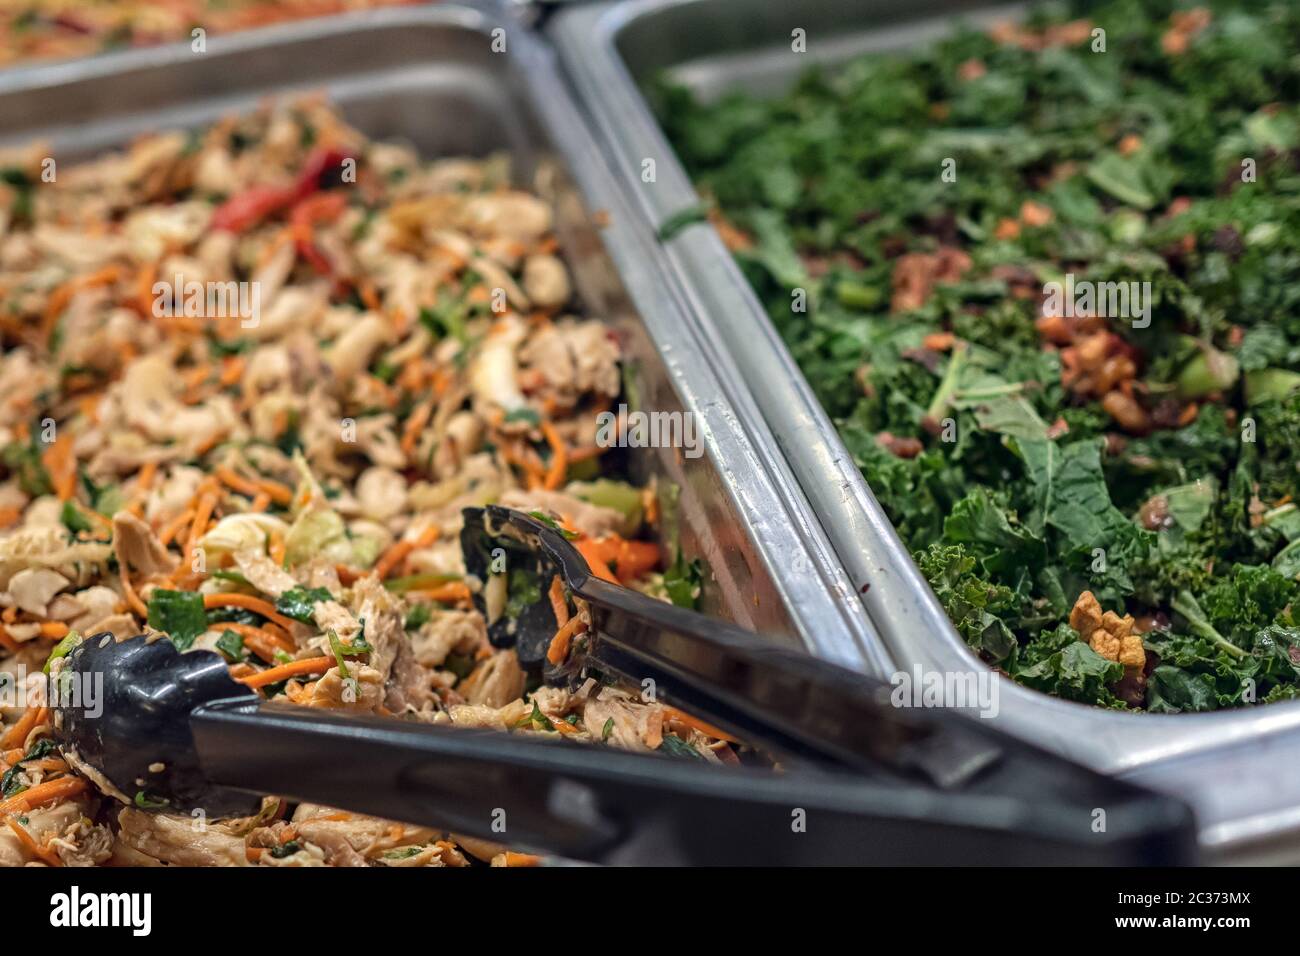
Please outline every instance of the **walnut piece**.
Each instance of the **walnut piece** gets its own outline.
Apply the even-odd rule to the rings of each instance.
[[[1083,591],[1071,611],[1069,623],[1097,654],[1110,660],[1120,661],[1127,668],[1142,669],[1145,665],[1145,654],[1140,635],[1134,632],[1134,619],[1130,614],[1121,617],[1112,611],[1103,612],[1099,603],[1091,591]]]

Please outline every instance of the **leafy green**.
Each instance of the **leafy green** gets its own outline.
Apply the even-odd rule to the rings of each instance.
[[[1300,412],[1300,6],[1277,1],[1203,0],[1209,20],[1177,51],[1165,41],[1175,4],[1142,0],[1061,0],[1028,13],[1029,43],[960,27],[928,46],[871,53],[828,70],[811,69],[776,96],[697,96],[668,76],[651,79],[647,92],[707,206],[731,227],[735,259],[872,489],[965,641],[1029,687],[1114,708],[1146,689],[1145,707],[1163,711],[1211,709],[1288,696],[1299,679],[1278,655],[1300,582],[1300,509],[1295,509]],[[1116,614],[1174,620],[1178,629],[1148,632],[1149,673],[1126,675],[1068,631],[1069,610],[1085,589]],[[1048,283],[1067,279],[1138,284],[1147,299],[1128,316],[1091,314],[1083,331],[1040,322]],[[1080,378],[1080,347],[1090,334],[1112,367],[1133,366],[1101,389]],[[1050,29],[1081,18],[1106,28],[1106,53],[1094,52],[1090,35],[1058,41]],[[942,260],[957,266],[910,282]],[[1130,400],[1144,419],[1123,421]]]
[[[539,510],[528,511],[529,516],[543,524],[559,532],[565,538],[569,540],[575,540],[579,535],[562,527],[557,520],[545,513]]]
[[[664,590],[674,605],[692,610],[696,608],[701,592],[703,574],[701,562],[697,559],[687,561],[679,549],[676,559],[665,571],[663,575]]]
[[[18,776],[22,771],[22,764],[33,760],[37,760],[58,753],[56,741],[52,738],[44,737],[39,740],[0,777],[0,796],[7,798],[15,795],[25,789],[18,781]]]
[[[659,750],[670,756],[681,758],[704,760],[703,756],[693,747],[685,741],[673,734],[664,734]]]
[[[91,522],[80,510],[73,500],[64,501],[60,513],[61,522],[71,535],[75,535],[80,532],[89,532],[93,530],[94,526]]]
[[[51,650],[43,668],[43,673],[49,674],[54,661],[61,659],[71,652],[76,646],[82,642],[83,638],[76,630],[70,630]]]
[[[215,643],[216,648],[221,652],[233,663],[237,663],[246,659],[246,653],[244,647],[244,640],[242,635],[230,629],[225,629]]]
[[[303,623],[312,623],[315,604],[332,600],[332,594],[324,587],[308,588],[300,585],[283,592],[275,601],[276,611],[283,615]]]
[[[169,590],[158,588],[151,593],[148,605],[148,622],[150,626],[167,634],[178,649],[184,651],[190,648],[196,638],[207,630],[208,619],[202,594],[197,592]]]
[[[463,301],[455,300],[448,296],[441,301],[436,308],[420,308],[419,321],[439,340],[451,338],[465,344],[468,340],[467,322],[468,308]]]
[[[555,731],[554,725],[540,709],[539,705],[534,701],[530,714],[521,719],[516,726],[521,728],[530,726],[534,729],[550,731]]]
[[[542,589],[537,573],[529,569],[517,568],[508,571],[508,596],[505,609],[505,616],[510,619],[517,619],[526,608],[542,600]]]
[[[404,620],[404,630],[409,631],[418,630],[432,618],[432,608],[430,604],[420,603],[411,607]]]
[[[53,488],[51,479],[41,460],[41,449],[35,438],[37,432],[33,431],[33,439],[27,443],[12,442],[0,450],[0,459],[12,475],[16,477],[21,490],[34,497],[51,493]]]
[[[1006,659],[1017,646],[1017,641],[1008,624],[1008,620],[1019,608],[1019,602],[1011,588],[996,584],[973,573],[976,563],[962,545],[936,545],[916,556],[920,567],[958,631],[972,647],[994,662]]]
[[[162,809],[170,804],[170,800],[162,797],[152,797],[143,789],[137,791],[133,801],[135,806],[140,809],[151,810]]]
[[[1043,633],[1026,647],[1021,663],[1013,672],[1016,679],[1030,687],[1071,700],[1114,706],[1118,703],[1109,688],[1123,677],[1124,665],[1104,658],[1090,648],[1068,624],[1062,624],[1054,631]]]

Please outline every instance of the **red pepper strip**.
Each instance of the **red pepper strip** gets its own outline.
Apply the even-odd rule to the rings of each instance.
[[[339,167],[346,157],[339,151],[332,149],[320,149],[310,155],[294,185],[290,187],[254,187],[232,197],[218,207],[214,213],[211,223],[213,229],[241,232],[276,213],[319,191],[321,178],[330,169]]]
[[[312,226],[318,222],[332,222],[341,215],[347,204],[346,197],[340,192],[326,192],[309,196],[298,203],[288,215],[296,248],[299,255],[321,274],[330,275],[333,271],[332,263],[319,251],[312,238]]]
[[[293,189],[261,186],[251,188],[228,199],[215,210],[210,225],[215,230],[223,230],[240,233],[288,205],[294,200]]]
[[[53,18],[53,22],[58,26],[77,33],[86,35],[90,35],[96,33],[94,27],[75,15],[68,13],[61,13]]]
[[[295,184],[294,200],[300,200],[320,190],[322,177],[328,172],[339,169],[347,157],[337,149],[323,148],[314,151],[308,158]]]

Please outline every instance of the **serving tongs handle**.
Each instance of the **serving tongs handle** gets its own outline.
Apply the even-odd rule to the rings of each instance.
[[[1187,847],[1187,812],[1175,803],[1111,781],[1054,777],[1046,764],[1032,764],[1022,794],[942,790],[813,769],[783,775],[767,768],[719,767],[687,755],[634,754],[587,742],[404,721],[271,703],[231,677],[224,658],[210,650],[182,653],[171,641],[142,636],[119,642],[108,632],[91,636],[69,651],[56,675],[54,738],[66,758],[109,791],[145,809],[216,818],[254,815],[268,793],[493,840],[510,846],[594,861],[728,863],[958,862],[990,856],[1041,862],[1176,862]],[[1093,807],[1109,813],[1109,826],[1093,833]],[[77,692],[102,683],[103,694]]]
[[[562,531],[522,512],[495,506],[465,509],[461,543],[468,572],[486,582],[493,576],[524,572],[543,589],[557,574],[570,594],[585,601],[591,620],[588,646],[573,666],[596,670],[654,690],[654,696],[785,759],[923,778],[940,785],[956,785],[998,760],[997,742],[969,733],[969,722],[945,713],[905,711],[891,705],[889,684],[779,645],[734,624],[667,603],[598,578]],[[484,587],[474,599],[489,619],[489,638],[516,648],[524,662],[538,662],[558,623],[548,601],[530,603],[514,618],[494,616],[483,597]],[[548,665],[543,672],[552,683],[573,676]]]
[[[1067,818],[1056,804],[892,786],[845,774],[815,772],[784,775],[770,770],[712,766],[700,760],[628,753],[597,746],[512,736],[496,731],[424,725],[243,701],[198,708],[190,721],[204,772],[227,787],[273,793],[446,830],[536,852],[599,863],[741,865],[956,864],[986,862],[1112,864],[1186,861],[1190,843],[1174,804],[1135,790],[1110,802],[1111,823],[1106,833],[1093,833],[1085,807]]]

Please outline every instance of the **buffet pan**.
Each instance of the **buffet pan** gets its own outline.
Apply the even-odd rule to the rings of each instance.
[[[625,3],[600,3],[562,10],[546,28],[642,219],[641,228],[649,235],[682,211],[699,207],[699,198],[641,91],[645,83],[663,74],[707,100],[734,88],[761,95],[782,91],[813,64],[832,64],[865,52],[908,48],[948,32],[958,19],[982,25],[1015,16],[1025,5],[917,0],[635,0]],[[958,635],[900,540],[714,227],[697,222],[660,243],[664,260],[716,348],[735,361],[854,585],[851,602],[873,622],[900,667],[954,675],[982,667]],[[1121,714],[1052,698],[1003,679],[997,719],[1003,730],[1106,772],[1121,774],[1179,794],[1194,804],[1206,848],[1241,857],[1300,848],[1300,701],[1229,713],[1172,715]],[[790,40],[796,28],[805,31],[806,52],[793,55]],[[647,159],[654,159],[654,182],[642,180]],[[1284,836],[1298,842],[1285,850]]]
[[[869,673],[885,673],[888,660],[869,623],[853,616],[839,594],[849,587],[815,518],[790,490],[795,484],[776,453],[760,451],[761,419],[752,405],[729,405],[727,394],[744,390],[713,375],[652,266],[654,252],[627,227],[633,218],[563,87],[548,50],[494,7],[444,4],[433,7],[381,10],[280,26],[209,41],[207,53],[193,54],[188,43],[0,73],[0,147],[43,140],[60,161],[77,160],[159,129],[201,126],[270,98],[324,92],[351,124],[372,138],[406,140],[426,156],[510,154],[514,177],[553,202],[561,243],[588,311],[607,320],[625,349],[626,400],[634,396],[643,408],[695,415],[704,453],[692,457],[675,448],[629,449],[629,468],[638,481],[653,479],[677,501],[664,511],[671,541],[705,566],[701,609]]]

